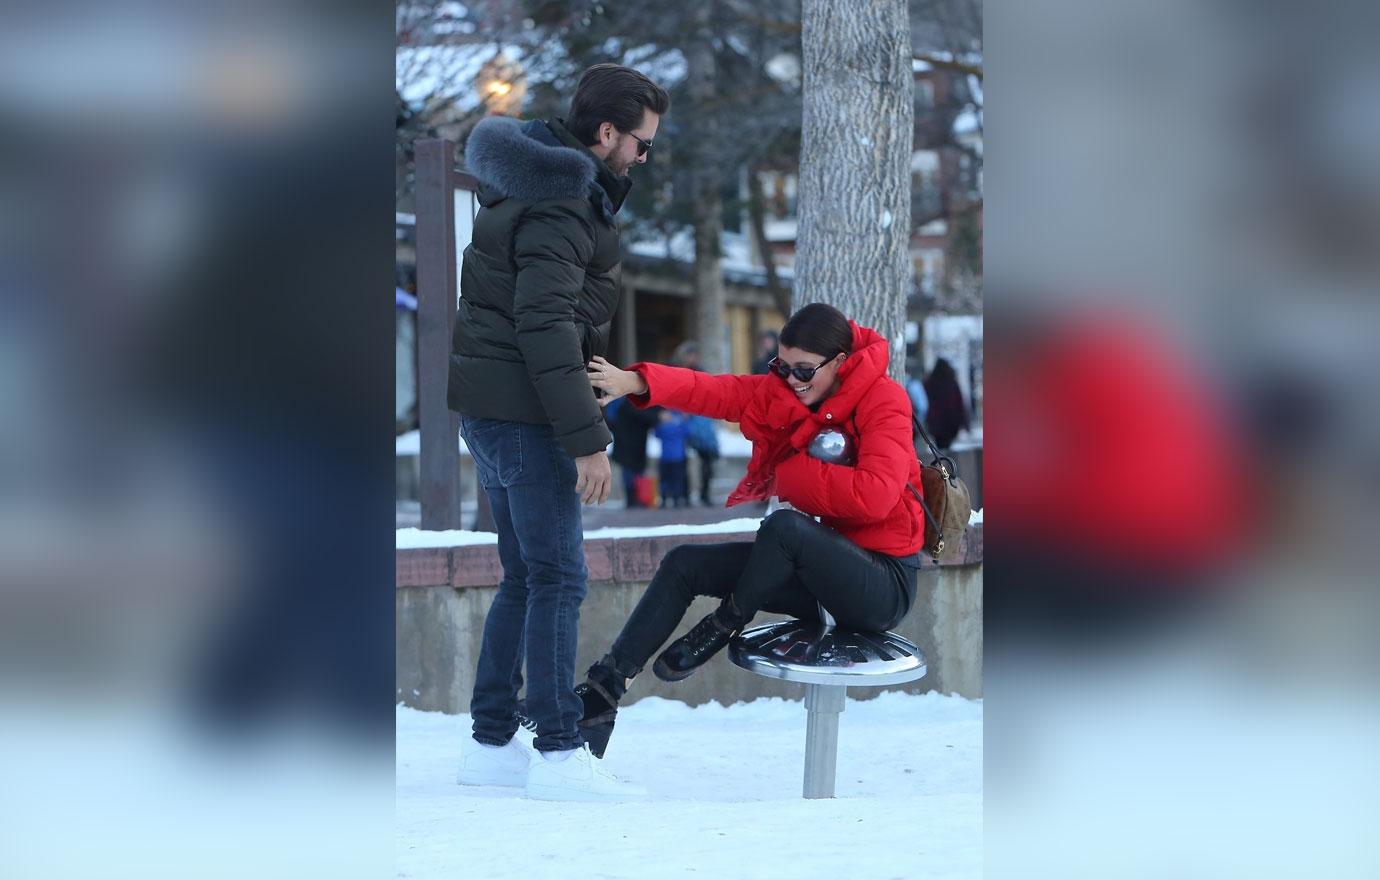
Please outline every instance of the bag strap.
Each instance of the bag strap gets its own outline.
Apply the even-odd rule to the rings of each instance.
[[[956,464],[953,459],[942,454],[924,427],[917,415],[912,411],[912,420],[916,431],[925,442],[933,456],[931,466],[939,468],[947,483],[959,478]]]
[[[930,436],[924,427],[918,416],[913,409],[912,414],[912,420],[916,431],[925,442],[936,459],[941,457],[940,452]]]
[[[951,458],[942,455],[924,428],[916,414],[912,410],[912,421],[917,433],[924,439],[934,457],[931,466],[937,467],[947,483],[957,479],[957,470]],[[937,521],[921,493],[913,484],[907,483],[906,487],[916,499],[929,526],[939,537],[938,545],[932,555],[937,560],[944,549],[946,541],[943,528]]]
[[[919,491],[911,484],[907,482],[906,486],[914,496],[919,504],[927,521],[936,533],[942,535],[943,530],[934,517]]]

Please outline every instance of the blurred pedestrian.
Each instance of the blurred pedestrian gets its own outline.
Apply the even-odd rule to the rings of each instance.
[[[689,505],[687,470],[687,451],[689,436],[689,417],[684,413],[672,410],[663,410],[655,430],[662,447],[659,462],[659,472],[661,487],[661,507],[680,507]]]
[[[914,416],[924,425],[928,414],[929,403],[922,377],[924,367],[917,361],[910,361],[908,365],[905,387],[912,404]]]
[[[714,422],[702,416],[692,415],[688,417],[689,436],[688,441],[691,449],[695,451],[699,464],[699,499],[704,506],[712,506],[709,488],[713,478],[714,467],[719,455],[719,449]],[[671,365],[699,371],[703,371],[698,343],[688,340],[677,347],[672,356]]]
[[[625,494],[625,507],[636,508],[647,506],[639,492],[639,486],[643,479],[647,465],[647,442],[649,433],[659,420],[660,408],[640,410],[620,398],[608,404],[605,410],[605,415],[610,424],[613,439],[612,460],[619,465]]]
[[[714,421],[699,415],[689,415],[688,420],[688,443],[696,453],[700,462],[699,473],[699,500],[705,506],[712,506],[710,487],[713,477],[715,463],[719,457],[720,451]]]
[[[968,412],[954,369],[948,360],[941,357],[936,362],[924,384],[929,406],[925,423],[936,444],[942,449],[948,449],[960,431],[970,426]]]
[[[758,355],[752,366],[752,374],[767,374],[770,370],[770,362],[777,357],[779,345],[779,338],[777,332],[769,329],[761,332],[758,337]]]

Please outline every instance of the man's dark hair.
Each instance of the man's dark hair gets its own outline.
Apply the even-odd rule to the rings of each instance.
[[[780,345],[798,348],[830,358],[840,353],[851,353],[853,338],[852,328],[845,316],[834,307],[821,303],[814,303],[805,306],[795,312],[782,329],[779,338]]]
[[[611,122],[620,132],[629,133],[640,124],[645,109],[664,116],[670,105],[670,95],[663,89],[637,70],[611,63],[593,65],[584,72],[577,86],[566,125],[568,131],[586,145],[598,143],[598,127],[605,122]]]

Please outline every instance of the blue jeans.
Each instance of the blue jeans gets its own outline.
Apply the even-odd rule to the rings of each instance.
[[[479,480],[489,498],[498,535],[498,548],[504,576],[486,619],[471,706],[474,739],[498,746],[510,741],[517,728],[516,701],[523,682],[523,661],[527,670],[526,711],[537,727],[536,750],[549,751],[577,748],[583,741],[577,730],[583,703],[573,692],[579,609],[587,590],[580,501],[575,489],[577,473],[574,461],[557,442],[550,426],[461,417],[461,433],[475,462]]]

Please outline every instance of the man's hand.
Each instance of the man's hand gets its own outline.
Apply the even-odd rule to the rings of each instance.
[[[603,391],[605,396],[597,399],[600,406],[606,406],[613,400],[628,394],[645,394],[648,390],[646,382],[638,372],[623,370],[613,365],[601,356],[595,356],[587,366],[587,370],[592,386]]]
[[[580,494],[582,503],[602,503],[608,498],[612,480],[611,467],[607,456],[603,451],[574,458],[577,469],[576,491]]]

